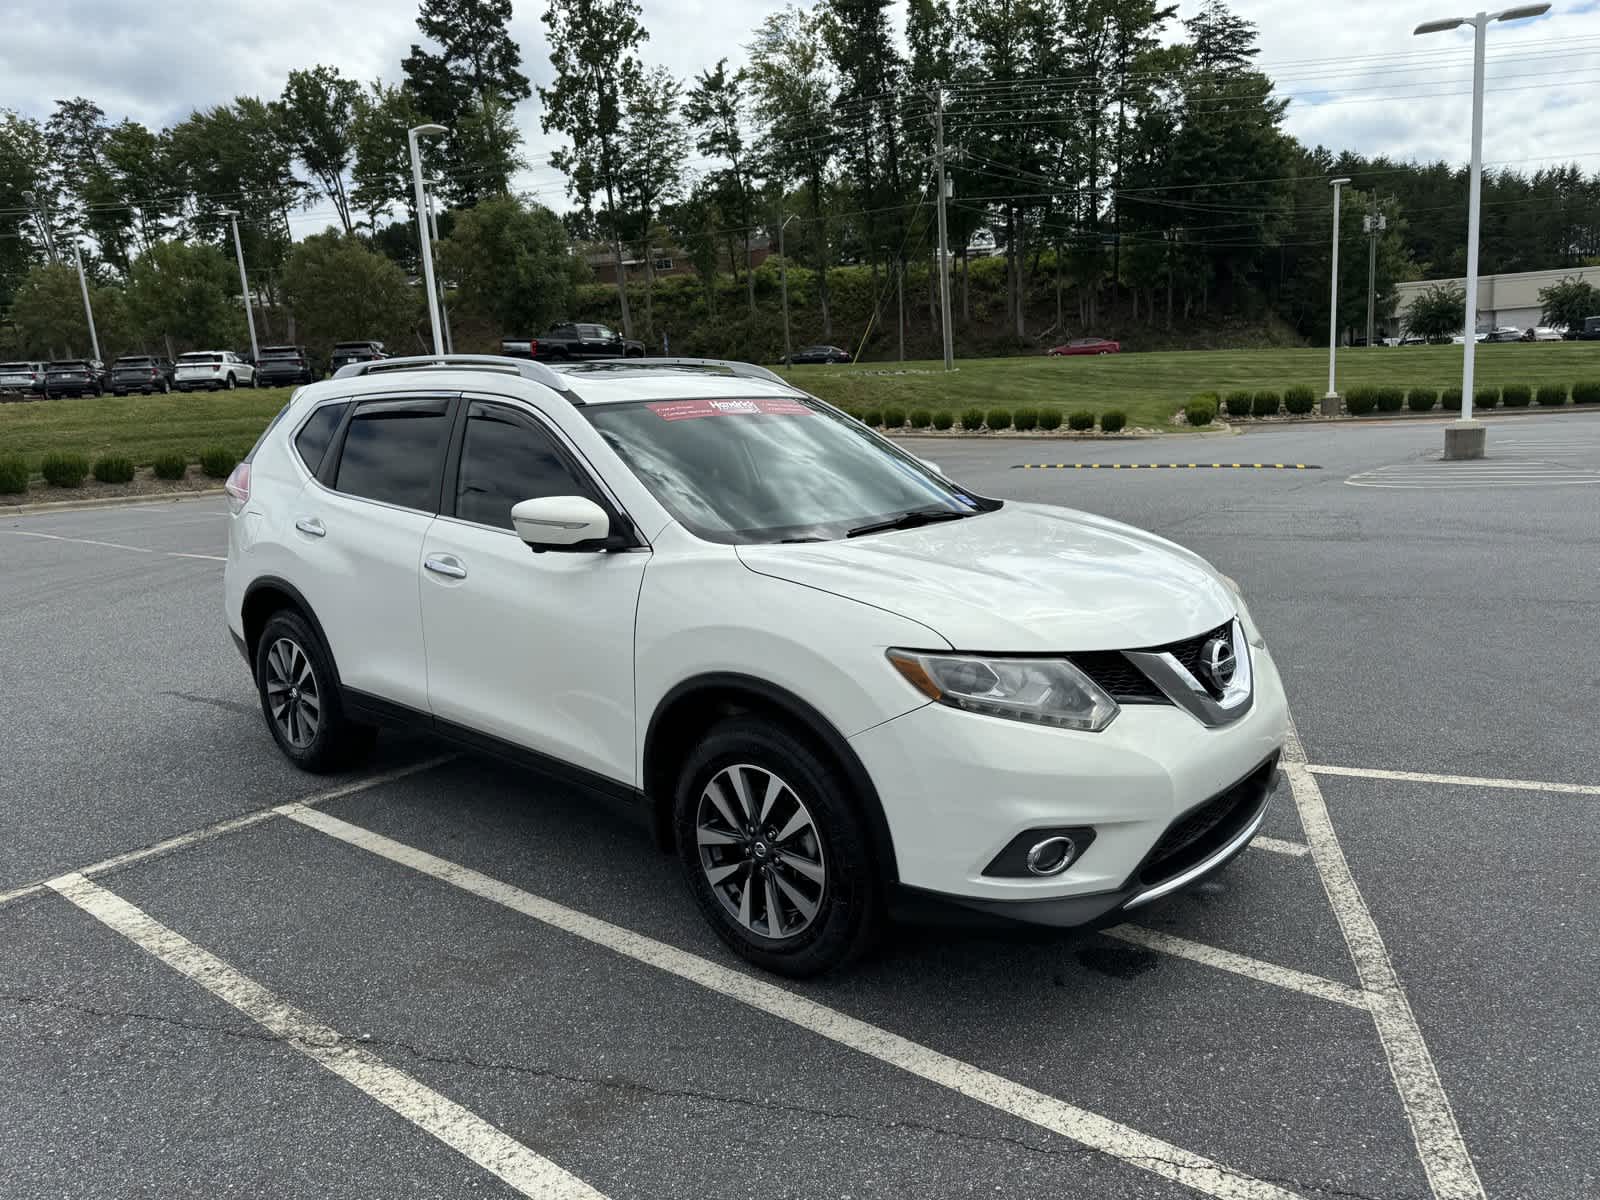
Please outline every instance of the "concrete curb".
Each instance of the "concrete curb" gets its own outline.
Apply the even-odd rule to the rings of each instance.
[[[0,504],[0,517],[13,514],[20,515],[122,507],[143,507],[161,504],[181,503],[188,500],[210,498],[224,494],[224,488],[217,488],[148,494],[135,497],[106,497],[67,501],[41,502],[17,505]]]

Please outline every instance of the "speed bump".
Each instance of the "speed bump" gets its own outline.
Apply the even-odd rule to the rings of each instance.
[[[1073,470],[1101,469],[1106,470],[1204,469],[1272,470],[1313,470],[1322,469],[1318,464],[1288,463],[1123,463],[1036,463],[1016,464],[1012,469],[1044,469]]]

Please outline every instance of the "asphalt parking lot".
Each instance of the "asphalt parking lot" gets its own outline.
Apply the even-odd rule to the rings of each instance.
[[[912,1196],[1575,1198],[1600,1194],[1600,833],[1600,632],[1600,416],[1493,417],[1484,463],[1439,464],[1440,424],[1276,427],[1239,436],[1075,443],[1023,438],[908,442],[954,477],[990,494],[1080,506],[1147,527],[1196,549],[1240,581],[1284,673],[1300,734],[1259,844],[1211,882],[1103,935],[902,930],[850,974],[801,984],[756,976],[721,948],[634,814],[489,762],[390,737],[361,772],[322,780],[298,774],[276,752],[220,616],[223,507],[216,499],[0,518],[0,1064],[0,1193],[8,1197],[243,1196],[837,1197]],[[1319,469],[1163,467],[1225,460]]]

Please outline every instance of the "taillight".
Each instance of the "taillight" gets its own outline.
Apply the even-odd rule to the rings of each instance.
[[[237,464],[225,482],[224,489],[228,497],[230,509],[235,514],[241,511],[250,498],[251,468],[247,461]]]
[[[210,368],[215,372],[220,370],[220,364],[213,364]]]
[[[537,353],[538,343],[537,339],[530,339],[529,344],[529,357],[535,357]]]

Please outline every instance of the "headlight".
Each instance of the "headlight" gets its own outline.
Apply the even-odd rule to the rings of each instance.
[[[904,678],[930,699],[966,711],[1038,724],[1096,732],[1104,729],[1120,711],[1116,702],[1070,662],[1063,660],[924,653],[890,648],[887,657]]]
[[[1243,596],[1241,587],[1236,580],[1229,576],[1218,572],[1218,577],[1230,590],[1237,604],[1237,613],[1245,630],[1248,643],[1257,649],[1265,649],[1264,639],[1253,619]]]

